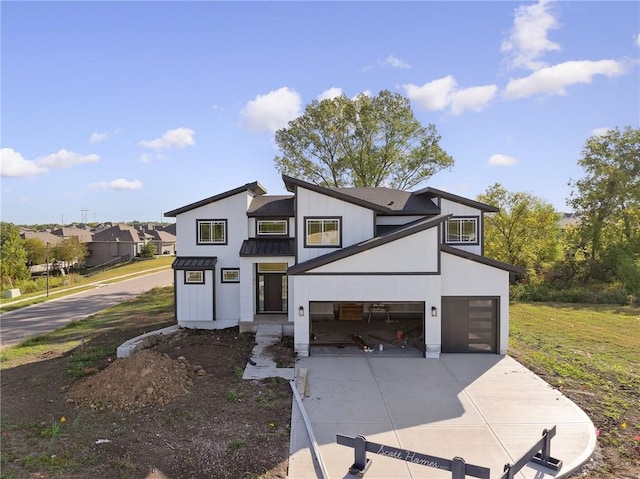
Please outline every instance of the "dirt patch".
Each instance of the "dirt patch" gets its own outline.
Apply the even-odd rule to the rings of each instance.
[[[296,355],[294,352],[294,344],[293,337],[289,336],[283,336],[281,340],[274,345],[267,348],[266,353],[272,356],[277,368],[291,368],[295,366]]]
[[[62,357],[50,358],[2,371],[2,479],[33,478],[130,478],[134,479],[229,478],[256,478],[284,479],[287,475],[291,405],[291,391],[287,381],[276,378],[259,381],[243,381],[241,375],[253,345],[254,335],[239,333],[237,328],[215,331],[183,330],[126,359],[111,360],[119,343],[133,336],[130,331],[112,332],[86,345],[89,350],[107,351],[93,375],[75,381],[65,372],[78,352]]]

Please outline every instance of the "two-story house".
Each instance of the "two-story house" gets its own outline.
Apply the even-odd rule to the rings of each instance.
[[[265,320],[282,320],[284,331],[293,332],[296,353],[307,357],[314,345],[343,345],[352,336],[391,348],[414,349],[427,358],[437,358],[441,352],[488,352],[506,354],[508,342],[510,273],[524,273],[522,269],[483,257],[483,214],[498,211],[495,207],[431,188],[408,192],[381,187],[369,188],[326,188],[284,175],[283,180],[290,195],[269,195],[257,181],[164,213],[176,219],[177,257],[173,265],[175,276],[175,308],[178,323],[183,327],[216,329],[239,325],[246,330]]]

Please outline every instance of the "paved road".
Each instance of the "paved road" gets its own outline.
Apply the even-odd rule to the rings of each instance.
[[[28,337],[52,331],[72,321],[81,319],[96,313],[102,310],[128,300],[155,287],[166,286],[173,283],[173,271],[169,269],[155,273],[98,287],[91,290],[29,306],[7,313],[3,313],[0,317],[0,347],[15,344]]]

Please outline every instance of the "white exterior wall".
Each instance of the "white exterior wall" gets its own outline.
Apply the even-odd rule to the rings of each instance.
[[[446,253],[442,253],[441,261],[442,275],[442,296],[491,296],[500,298],[499,307],[499,332],[500,342],[499,346],[500,354],[506,354],[508,349],[509,325],[509,272]]]
[[[309,216],[324,217],[342,217],[341,228],[342,248],[374,237],[374,211],[299,187],[296,187],[297,201],[297,245],[298,261],[302,262],[336,251],[337,248],[320,248],[316,247],[304,248],[305,236],[304,218]]]
[[[177,256],[182,257],[186,256],[217,257],[216,272],[214,280],[216,293],[216,322],[209,328],[219,328],[237,325],[240,318],[240,286],[243,280],[243,275],[241,270],[241,283],[221,283],[220,268],[240,268],[239,252],[243,241],[248,238],[248,225],[246,213],[251,196],[247,191],[241,193],[195,209],[179,214],[176,218],[176,233],[179,240]],[[198,219],[227,219],[227,245],[197,245],[197,223]],[[185,285],[181,283],[176,284],[178,300],[190,290],[194,285]],[[178,321],[187,321],[192,319],[190,310],[178,311]],[[211,282],[207,284],[211,289]]]
[[[429,229],[345,258],[314,269],[314,273],[362,272],[368,273],[379,272],[409,272],[434,273],[438,271],[438,229],[434,227]]]
[[[191,322],[203,323],[201,322],[213,323],[213,305],[214,301],[213,294],[213,271],[204,271],[204,284],[185,284],[185,270],[175,270],[175,277],[176,299],[176,311],[178,322],[181,326],[190,327],[196,327],[189,324]]]
[[[433,305],[440,309],[440,275],[403,275],[339,276],[335,275],[327,276],[297,275],[289,277],[290,291],[295,289],[295,301],[290,311],[290,318],[294,318],[295,351],[301,356],[309,356],[309,332],[310,328],[309,303],[313,301],[383,302],[400,301],[424,301],[427,312]],[[440,339],[441,335],[439,319],[428,316],[426,323],[426,332],[427,352],[436,348],[440,352]],[[298,316],[298,310],[301,305],[304,309],[304,316]]]
[[[442,198],[440,200],[441,214],[445,215],[452,214],[457,217],[478,217],[478,229],[479,245],[474,245],[453,244],[450,246],[479,255],[482,255],[483,232],[483,215],[481,210]]]
[[[376,225],[403,225],[424,218],[424,216],[382,216],[380,215],[376,217]]]

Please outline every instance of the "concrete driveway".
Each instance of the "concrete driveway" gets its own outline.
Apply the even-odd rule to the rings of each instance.
[[[557,425],[557,435],[551,440],[551,456],[564,462],[558,473],[530,463],[515,476],[520,479],[540,479],[565,476],[589,459],[595,446],[596,438],[593,424],[581,409],[530,371],[508,356],[473,354],[443,354],[438,361],[418,358],[387,358],[364,354],[360,357],[314,357],[301,359],[295,367],[308,369],[307,396],[303,403],[312,425],[330,479],[350,477],[347,469],[354,463],[354,450],[336,443],[336,433],[351,436],[363,435],[369,441],[448,459],[461,457],[469,464],[490,468],[492,479],[501,477],[505,463],[514,463],[540,439],[543,429]],[[289,477],[295,479],[322,477],[313,461],[307,432],[298,408],[294,403],[292,423]],[[369,453],[372,465],[364,477],[391,479],[418,478],[452,478],[452,473]]]

